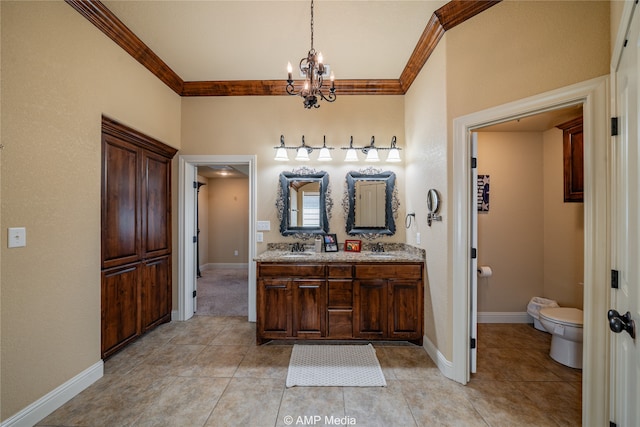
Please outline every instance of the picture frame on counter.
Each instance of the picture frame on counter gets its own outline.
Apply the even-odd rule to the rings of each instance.
[[[347,252],[360,252],[361,250],[361,240],[345,240],[344,249]]]
[[[337,235],[335,234],[326,234],[323,236],[324,242],[324,248],[325,252],[338,252],[338,248]]]

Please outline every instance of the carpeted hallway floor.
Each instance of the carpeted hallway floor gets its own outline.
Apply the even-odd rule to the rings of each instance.
[[[201,271],[202,277],[197,280],[197,306],[196,315],[217,316],[247,316],[248,312],[248,273],[247,268],[230,268],[217,267]]]

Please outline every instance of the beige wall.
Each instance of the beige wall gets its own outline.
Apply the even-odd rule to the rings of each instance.
[[[2,50],[1,119],[3,149],[1,153],[2,212],[1,277],[1,419],[6,419],[88,368],[100,361],[100,148],[101,114],[107,115],[175,147],[180,147],[180,98],[64,2],[15,2],[1,1]],[[7,227],[22,227],[28,231],[26,248],[7,249]]]
[[[330,146],[345,146],[351,134],[358,145],[375,135],[380,146],[396,135],[406,163],[385,168],[397,172],[401,204],[397,235],[382,241],[414,241],[418,231],[427,254],[426,335],[447,360],[452,360],[451,257],[451,158],[451,124],[454,117],[609,73],[609,2],[503,2],[447,33],[406,96],[338,96],[336,103],[312,112],[303,110],[300,100],[285,97],[197,98],[182,100],[64,2],[0,2],[2,37],[1,127],[4,149],[1,153],[2,236],[5,243],[7,226],[27,226],[27,248],[9,250],[1,244],[1,418],[5,419],[99,361],[100,337],[100,115],[105,114],[182,150],[180,154],[258,154],[258,219],[271,221],[272,228],[257,251],[265,250],[267,242],[281,241],[274,207],[278,173],[295,165],[276,164],[272,159],[280,134],[285,134],[288,144],[296,144],[304,133],[309,144],[318,145],[325,134]],[[351,166],[338,162],[308,165],[330,172],[333,201],[331,231],[345,239],[341,202],[346,172],[366,165]],[[442,222],[426,228],[425,197],[427,188],[439,188],[444,202]],[[404,229],[404,212],[416,212],[416,222],[406,235]],[[174,247],[177,216],[174,208]],[[178,193],[174,174],[174,203]]]
[[[329,186],[333,203],[330,221],[330,232],[337,234],[341,243],[346,237],[344,216],[342,206],[346,172],[356,170],[372,165],[364,162],[343,163],[345,152],[339,148],[348,146],[350,135],[354,136],[354,145],[362,146],[369,143],[371,136],[376,136],[376,146],[389,146],[392,136],[397,136],[398,146],[405,149],[403,96],[358,96],[338,97],[337,101],[331,105],[323,104],[318,110],[310,111],[303,109],[301,99],[290,97],[247,97],[183,98],[182,103],[182,148],[180,154],[199,155],[257,155],[257,220],[268,220],[271,224],[271,231],[264,232],[264,243],[258,243],[257,252],[262,253],[269,242],[295,242],[297,238],[280,236],[276,202],[279,173],[303,166],[329,172]],[[277,162],[273,160],[275,153],[274,147],[279,145],[280,135],[284,135],[287,146],[299,146],[303,134],[307,145],[322,146],[322,136],[326,134],[327,145],[336,148],[332,151],[333,161],[324,163],[313,160],[304,164],[293,160],[293,154],[289,162]],[[374,167],[396,172],[401,203],[397,223],[397,232],[395,236],[382,238],[381,241],[404,242],[404,163],[390,164],[381,162]],[[310,158],[317,159],[317,151]],[[400,157],[406,157],[403,150]]]
[[[249,178],[213,178],[208,180],[208,215],[207,219],[209,233],[208,240],[208,255],[206,263],[219,264],[227,264],[236,263],[245,264],[249,262],[248,256],[249,198]],[[233,254],[237,249],[238,255]]]
[[[531,296],[543,296],[543,245],[544,228],[543,155],[542,132],[480,132],[478,136],[478,175],[490,175],[490,212],[478,213],[478,264],[491,266],[494,277],[478,279],[478,312],[524,312]]]
[[[531,297],[540,296],[554,299],[562,305],[582,308],[582,288],[578,285],[583,281],[584,260],[583,203],[564,203],[563,192],[563,138],[561,129],[553,128],[543,132],[480,132],[478,139],[478,174],[490,174],[491,184],[490,212],[478,214],[478,265],[489,265],[493,268],[494,277],[478,279],[478,312],[524,312]]]
[[[563,176],[563,150],[562,146],[563,134],[561,129],[553,128],[543,133],[544,208],[543,212],[544,224],[544,286],[542,296],[555,300],[562,306],[583,308],[584,252],[584,203],[564,203]]]
[[[434,225],[423,245],[427,252],[430,301],[432,307],[426,307],[427,322],[432,321],[435,326],[426,325],[426,335],[447,360],[452,360],[453,311],[451,302],[452,252],[453,231],[451,219],[445,214],[452,209],[452,125],[455,118],[481,110],[608,74],[610,54],[609,3],[596,1],[540,2],[504,1],[447,32],[406,96],[405,118],[408,147],[429,145],[418,151],[425,153],[433,151],[433,156],[413,160],[407,167],[407,174],[422,169],[434,180],[407,189],[407,199],[412,206],[422,206],[426,203],[425,188],[431,187],[432,181],[440,188],[445,206],[443,223]],[[436,123],[428,116],[434,112],[439,115],[447,114]],[[440,59],[440,65],[431,64],[435,54]],[[427,83],[421,83],[421,79],[435,79]],[[447,227],[447,234],[442,233],[441,227]],[[443,121],[447,127],[446,131],[441,130]],[[435,313],[430,320],[429,313]]]

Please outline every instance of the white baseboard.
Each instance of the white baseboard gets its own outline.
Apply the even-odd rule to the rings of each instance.
[[[433,361],[444,376],[450,379],[454,379],[453,371],[453,367],[452,362],[448,361],[444,356],[425,335],[423,338],[423,347],[427,353]]]
[[[526,312],[478,312],[477,321],[479,323],[533,323],[533,318]]]
[[[101,360],[71,379],[23,409],[11,417],[0,423],[0,427],[31,427],[52,413],[103,376],[104,370],[103,361]]]
[[[209,270],[217,268],[221,268],[242,269],[247,269],[248,267],[248,263],[206,263],[208,264],[201,265],[200,268],[202,270]]]

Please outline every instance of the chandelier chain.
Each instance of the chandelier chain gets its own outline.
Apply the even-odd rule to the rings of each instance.
[[[314,43],[314,4],[313,0],[311,2],[311,18],[310,22],[311,38],[311,51],[315,50],[314,49],[313,47]]]

